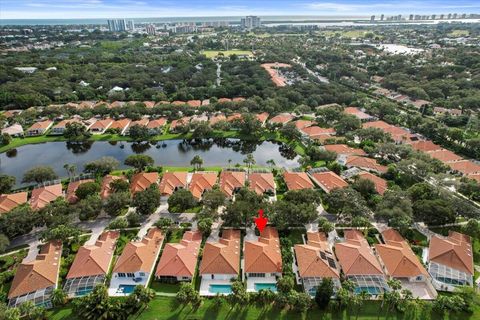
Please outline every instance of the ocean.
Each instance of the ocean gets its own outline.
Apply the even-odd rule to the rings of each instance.
[[[106,25],[109,18],[102,19],[0,19],[0,25],[55,25]],[[303,22],[325,22],[342,21],[369,20],[370,16],[260,16],[262,23],[275,23],[294,22],[298,23]],[[124,18],[127,20],[133,20],[137,23],[171,23],[175,22],[179,23],[186,22],[203,22],[226,21],[234,23],[239,23],[242,16],[209,16],[207,17],[185,17],[133,18]]]

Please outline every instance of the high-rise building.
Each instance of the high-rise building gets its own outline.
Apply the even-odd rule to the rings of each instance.
[[[402,16],[400,13],[397,17],[397,20],[400,20],[398,21],[402,20]]]
[[[383,21],[384,19],[384,14],[381,14],[380,19],[380,21]]]
[[[372,15],[370,19],[370,22],[374,22],[375,20],[375,15]]]
[[[436,15],[434,13],[431,17],[432,20],[435,20],[436,19]]]
[[[445,16],[444,14],[440,14],[440,18],[438,19],[443,20]]]
[[[147,34],[152,35],[156,35],[156,30],[155,25],[151,24],[147,25],[146,26],[146,30]]]
[[[447,17],[447,19],[451,19],[452,18],[452,14],[450,12]]]
[[[409,15],[409,20],[413,20],[414,15],[412,14]]]
[[[108,25],[109,31],[114,32],[122,32],[127,30],[126,22],[125,19],[112,19],[107,21]]]
[[[461,16],[461,19],[466,19],[467,16],[464,12]]]
[[[249,30],[261,27],[261,20],[259,17],[255,16],[248,16],[246,17],[241,19],[241,28]]]
[[[127,31],[128,30],[132,31],[135,30],[135,25],[133,20],[130,20],[126,22]]]

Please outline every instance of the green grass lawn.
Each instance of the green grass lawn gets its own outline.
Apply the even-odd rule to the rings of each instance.
[[[298,320],[302,319],[329,320],[351,320],[355,319],[364,320],[403,320],[414,319],[403,314],[397,314],[392,312],[386,317],[385,311],[380,309],[381,302],[377,301],[368,301],[363,304],[357,318],[355,314],[344,311],[338,312],[326,311],[322,311],[315,307],[303,314],[292,310],[281,310],[269,305],[258,306],[251,304],[237,307],[233,309],[228,305],[224,303],[218,310],[214,308],[213,299],[206,299],[198,309],[194,310],[189,306],[183,306],[178,304],[173,297],[165,297],[157,296],[143,313],[138,316],[132,316],[131,319],[143,320],[184,319],[203,319],[208,320],[221,319],[244,320],[271,319]],[[73,320],[78,319],[72,312],[70,305],[65,308],[49,312],[48,319],[57,320]],[[448,320],[472,320],[479,319],[480,315],[480,310],[477,309],[472,315],[460,314],[448,316],[443,316],[436,314],[432,314],[428,319],[435,320],[439,319]],[[418,317],[415,319],[422,319]]]
[[[179,291],[180,285],[179,283],[164,283],[156,281],[152,281],[151,285],[150,286],[154,291],[162,293],[167,293],[171,294],[176,293]]]
[[[172,230],[169,236],[168,242],[171,243],[179,243],[181,240],[183,236],[185,230],[182,228],[178,228]]]
[[[223,56],[240,55],[244,55],[253,56],[253,55],[252,51],[246,50],[227,50],[229,51],[221,50],[205,50],[200,52],[203,54],[208,58],[213,58],[223,54]]]

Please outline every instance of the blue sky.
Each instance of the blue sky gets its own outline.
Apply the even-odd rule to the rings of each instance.
[[[402,14],[413,13],[426,14],[455,12],[460,13],[480,13],[480,1],[462,0],[458,1],[444,0],[430,0],[425,1],[415,0],[342,0],[336,1],[330,0],[324,1],[312,0],[183,0],[54,0],[0,0],[0,19],[18,19],[41,18],[49,19],[72,18],[104,18],[115,17],[120,18],[165,17],[214,16],[240,16],[249,14],[264,15],[326,15],[335,16],[381,14]]]

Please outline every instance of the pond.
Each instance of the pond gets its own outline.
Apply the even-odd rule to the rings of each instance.
[[[128,168],[122,164],[126,157],[132,154],[145,154],[151,156],[155,161],[155,165],[176,166],[190,166],[190,161],[195,155],[199,155],[204,161],[204,166],[227,166],[231,159],[231,165],[242,164],[246,154],[252,153],[257,165],[266,166],[268,160],[273,159],[277,166],[289,168],[298,167],[298,155],[287,145],[280,143],[268,141],[246,141],[235,139],[209,139],[200,141],[174,140],[160,141],[152,144],[148,143],[114,142],[87,142],[80,145],[63,142],[51,142],[40,144],[25,145],[9,152],[0,154],[0,173],[15,176],[17,180],[17,186],[19,186],[25,171],[35,166],[44,165],[52,167],[59,176],[68,176],[63,165],[68,164],[75,164],[78,172],[82,172],[85,163],[107,156],[116,158],[121,164],[120,168]]]

